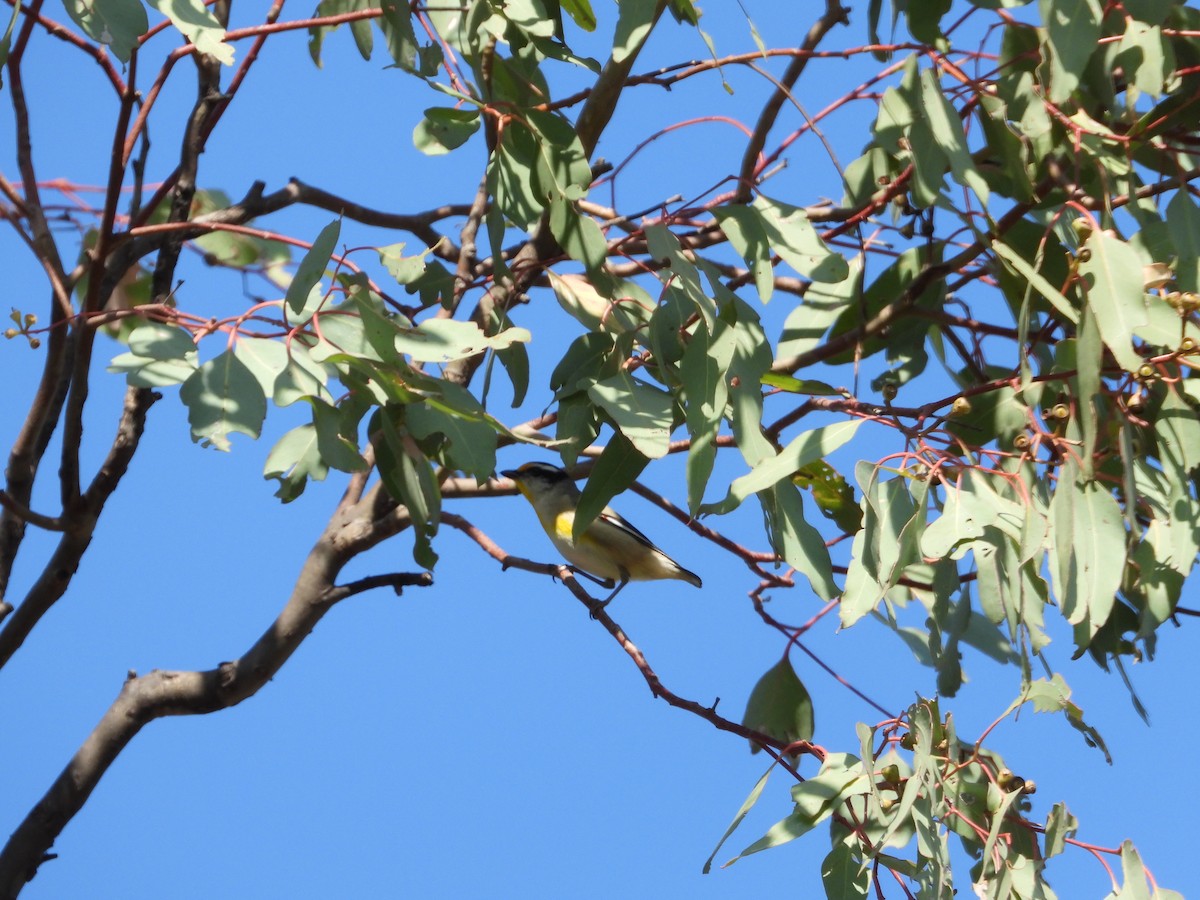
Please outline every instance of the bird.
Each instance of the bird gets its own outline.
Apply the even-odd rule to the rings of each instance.
[[[684,568],[653,544],[650,539],[611,508],[606,507],[586,528],[577,541],[573,537],[574,519],[581,492],[570,475],[562,468],[543,462],[528,462],[516,469],[504,470],[500,474],[513,480],[520,491],[533,507],[543,528],[555,546],[575,570],[592,577],[605,587],[616,584],[609,596],[599,603],[599,608],[606,607],[630,581],[678,579],[701,589],[702,581],[698,575]]]

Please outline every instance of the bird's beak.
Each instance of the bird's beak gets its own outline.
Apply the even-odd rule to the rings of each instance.
[[[516,480],[520,474],[519,470],[504,470],[499,473],[503,476],[511,479]]]

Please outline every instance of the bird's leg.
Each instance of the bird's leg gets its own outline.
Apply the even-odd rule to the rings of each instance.
[[[575,566],[567,566],[568,569],[577,576],[581,576],[604,588],[611,588],[615,583],[613,579],[605,578],[601,578],[585,571]]]
[[[630,579],[629,573],[621,568],[620,573],[621,578],[611,593],[603,600],[596,603],[591,612],[591,616],[594,620],[598,611],[603,609],[608,606],[621,590],[629,583]]]

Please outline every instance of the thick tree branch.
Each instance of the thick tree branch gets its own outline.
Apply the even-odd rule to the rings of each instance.
[[[64,525],[59,517],[48,516],[35,512],[9,495],[7,491],[0,490],[0,507],[25,523],[34,525],[45,530],[58,532],[64,530]]]
[[[641,49],[666,8],[667,0],[656,0],[651,22],[638,46],[630,49],[622,60],[618,61],[613,57],[609,58],[591,89],[588,98],[580,112],[576,125],[576,131],[587,157],[591,158],[601,136],[611,119]]]
[[[789,99],[793,86],[807,66],[811,53],[836,25],[848,23],[848,9],[844,8],[838,0],[827,0],[824,14],[813,24],[800,48],[804,52],[794,58],[788,66],[776,89],[761,111],[744,154],[740,170],[735,202],[748,202],[760,171],[760,157],[769,134],[785,103]]]
[[[41,6],[41,0],[36,0],[30,6],[7,61],[8,75],[16,128],[16,152],[24,196],[19,204],[22,213],[29,223],[34,252],[45,272],[51,289],[49,317],[51,326],[42,374],[24,422],[11,449],[5,474],[8,497],[20,508],[29,509],[36,474],[54,431],[67,392],[71,352],[66,328],[60,326],[73,314],[67,281],[58,250],[44,213],[33,163],[30,125],[21,69],[21,62]],[[24,537],[26,520],[7,507],[0,513],[0,600],[6,595],[13,565]]]
[[[160,396],[146,388],[127,388],[123,411],[107,457],[80,502],[58,520],[63,533],[53,554],[21,603],[0,629],[0,670],[4,667],[44,615],[65,593],[89,545],[106,502],[119,485],[139,445],[148,410]]]
[[[234,706],[257,692],[269,682],[331,608],[339,601],[374,587],[424,586],[433,583],[428,573],[399,573],[370,577],[344,585],[336,585],[337,575],[349,560],[403,528],[403,517],[394,514],[377,521],[379,496],[370,492],[361,503],[340,505],[303,565],[289,599],[273,623],[240,658],[203,671],[153,671],[143,676],[130,675],[113,704],[47,792],[23,820],[0,853],[0,900],[13,899],[35,874],[59,834],[82,807],[114,760],[146,724],[164,716],[205,714]]]

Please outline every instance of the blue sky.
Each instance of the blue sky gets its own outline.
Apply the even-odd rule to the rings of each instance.
[[[357,596],[336,608],[260,695],[217,715],[154,721],[122,754],[27,891],[29,897],[322,897],[327,896],[732,897],[781,888],[818,896],[821,834],[702,877],[701,865],[767,763],[740,740],[653,699],[629,659],[577,601],[546,578],[500,567],[454,531],[444,528],[434,588]],[[72,589],[0,676],[5,765],[0,768],[0,828],[14,828],[98,720],[130,669],[207,668],[241,654],[274,617],[341,490],[336,476],[282,507],[260,475],[265,454],[295,412],[273,414],[263,439],[222,454],[193,445],[176,391],[165,389],[132,470],[109,507]],[[445,159],[425,159],[411,148],[411,132],[422,108],[443,102],[408,76],[358,59],[345,32],[327,42],[325,71],[314,69],[300,35],[274,38],[202,157],[202,184],[239,196],[259,177],[275,190],[289,175],[378,208],[411,211],[471,197],[483,157],[480,141]],[[1174,815],[1187,773],[1166,760],[1183,760],[1198,736],[1191,690],[1200,672],[1179,631],[1167,626],[1159,640],[1159,658],[1132,671],[1154,726],[1138,720],[1118,679],[1069,657],[1069,633],[1055,626],[1054,659],[1116,758],[1112,768],[1060,719],[1026,712],[993,732],[990,743],[1016,772],[1039,781],[1033,819],[1063,799],[1083,823],[1079,838],[1110,847],[1132,837],[1162,885],[1185,890],[1191,876],[1191,836]],[[639,498],[626,495],[614,505],[706,582],[702,592],[681,583],[633,585],[612,611],[670,689],[739,718],[754,682],[782,653],[782,640],[759,624],[745,596],[756,580]],[[101,184],[115,103],[95,86],[95,67],[44,37],[32,47],[26,68],[41,175]],[[710,185],[737,166],[742,141],[728,125],[708,124],[669,135],[631,165],[621,184],[620,204],[631,209]],[[935,684],[896,638],[868,622],[840,634],[832,617],[807,634],[805,645],[884,706],[899,710]],[[713,74],[669,93],[650,87],[623,105],[598,153],[619,160],[652,128],[702,114],[745,116],[769,85],[746,72],[730,72],[731,97]],[[879,716],[798,653],[792,659],[815,698],[818,743],[853,751],[855,723]],[[971,681],[951,704],[961,735],[982,732],[1018,692],[1018,675],[976,656],[965,660]],[[522,557],[555,559],[523,499],[448,504]],[[841,194],[834,168],[815,139],[797,142],[769,193],[799,203]],[[181,307],[218,312],[245,304],[239,279],[192,266],[180,295]],[[122,379],[96,372],[86,425],[85,457],[101,454],[119,411]],[[34,263],[6,230],[0,252],[9,263],[8,305],[40,313],[45,297]],[[811,112],[874,72],[873,64],[828,61],[801,82]],[[534,385],[542,384],[572,326],[546,296],[537,297]],[[1108,877],[1089,855],[1074,849],[1050,868],[1061,897],[1102,896]],[[726,859],[790,811],[786,779],[776,773],[754,812],[719,857]],[[40,353],[14,341],[0,344],[0,367],[11,409],[24,408]],[[768,43],[798,42],[808,24],[762,0],[744,3]],[[721,6],[704,18],[722,53],[753,49],[743,14]],[[865,103],[828,127],[843,165],[859,151],[873,113]],[[411,567],[410,543],[403,535],[357,561],[345,577]],[[646,61],[706,56],[695,33],[667,24]],[[819,605],[807,590],[779,594],[772,609],[789,621],[805,620]],[[329,213],[294,211],[268,224],[312,238]],[[15,596],[30,582],[50,543],[35,532],[17,572]],[[648,484],[682,501],[681,464],[672,461],[648,471]],[[412,239],[348,225],[342,240],[351,246]],[[193,86],[181,70],[159,103],[188,104]],[[151,137],[167,161],[178,140],[167,117]],[[755,515],[742,511],[722,528],[755,535]],[[519,447],[501,455],[501,469],[544,454]],[[764,316],[777,327],[789,308],[779,295]],[[535,415],[547,399],[543,389],[511,421]],[[6,140],[0,168],[13,177],[12,143]],[[45,487],[35,500],[52,513],[55,492]],[[11,443],[17,422],[4,416],[0,438]],[[99,364],[122,348],[104,340]],[[0,136],[12,135],[11,110],[5,109]],[[741,474],[731,459],[718,477]]]

